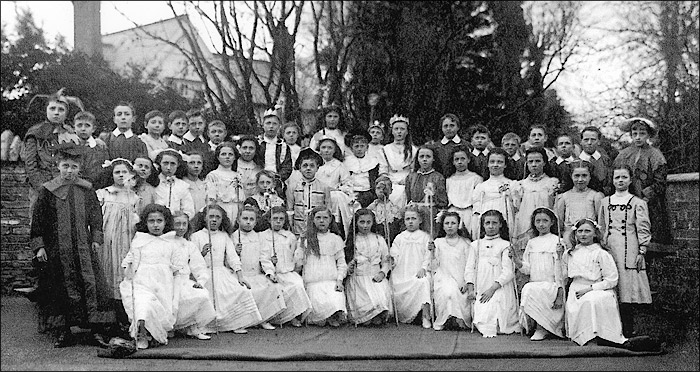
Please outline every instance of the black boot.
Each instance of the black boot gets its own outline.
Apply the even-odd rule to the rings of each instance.
[[[634,311],[633,304],[629,304],[621,303],[619,306],[622,326],[623,336],[626,338],[633,338],[636,334],[634,331]]]
[[[75,345],[76,343],[76,339],[69,328],[64,328],[58,332],[54,344],[54,348],[62,348]]]

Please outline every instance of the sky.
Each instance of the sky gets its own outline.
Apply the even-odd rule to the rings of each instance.
[[[565,71],[553,85],[564,106],[572,115],[575,121],[583,125],[596,122],[596,115],[591,113],[600,109],[599,92],[621,77],[620,65],[609,61],[601,62],[600,58],[590,58],[577,62],[573,69]],[[30,8],[38,25],[43,28],[49,40],[53,40],[57,34],[62,34],[72,49],[73,43],[73,6],[71,1],[4,1],[0,1],[2,22],[9,33],[13,32],[15,21],[15,7]],[[134,22],[141,25],[156,22],[174,16],[165,1],[101,1],[101,26],[103,35],[134,27]],[[597,22],[614,19],[605,12],[605,1],[585,3],[587,7],[584,13],[587,19]],[[600,39],[600,35],[591,34],[585,37],[593,44]],[[300,45],[298,52],[310,52],[310,46]],[[193,17],[194,26],[200,26]],[[209,39],[202,35],[205,40]]]

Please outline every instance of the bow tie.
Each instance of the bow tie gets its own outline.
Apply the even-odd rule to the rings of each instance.
[[[175,177],[171,176],[167,176],[165,179],[165,181],[166,183],[171,185],[174,184],[175,180]]]

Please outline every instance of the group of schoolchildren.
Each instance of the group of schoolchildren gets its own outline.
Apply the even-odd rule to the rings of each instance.
[[[596,341],[621,346],[634,334],[634,306],[652,303],[644,258],[653,240],[663,242],[663,219],[650,220],[650,205],[664,205],[665,158],[647,140],[657,132],[654,123],[638,117],[625,122],[634,142],[612,162],[599,145],[602,133],[595,127],[583,128],[579,153],[570,134],[556,137],[556,149],[545,148],[546,129],[534,125],[525,144],[513,132],[503,136],[500,147],[493,146],[488,128],[479,125],[469,128],[469,141],[460,138],[461,122],[453,113],[439,119],[444,138],[415,147],[410,133],[409,119],[395,114],[386,129],[377,123],[364,130],[345,131],[342,110],[335,105],[323,109],[322,127],[302,149],[297,124],[285,123],[274,109],[264,112],[261,138],[246,134],[230,140],[223,121],[206,122],[202,111],[163,113],[154,110],[144,115],[145,134],[133,134],[136,113],[129,103],[120,103],[113,109],[116,128],[102,140],[92,137],[96,119],[88,112],[78,112],[71,125],[65,121],[68,102],[55,96],[47,104],[47,120],[31,128],[25,138],[24,158],[33,192],[31,236],[39,271],[39,301],[49,329],[56,330],[56,348],[75,343],[70,326],[89,326],[99,342],[113,324],[127,326],[139,349],[166,343],[175,332],[207,341],[216,332],[248,333],[247,328],[275,329],[275,325],[381,326],[391,320],[434,329],[475,329],[485,337],[522,332],[537,340],[568,337],[580,345]]]

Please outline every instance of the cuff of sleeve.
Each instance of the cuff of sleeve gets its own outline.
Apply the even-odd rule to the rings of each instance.
[[[36,237],[31,240],[30,245],[32,248],[35,255],[41,248],[44,248],[44,244],[43,239],[42,237]]]

